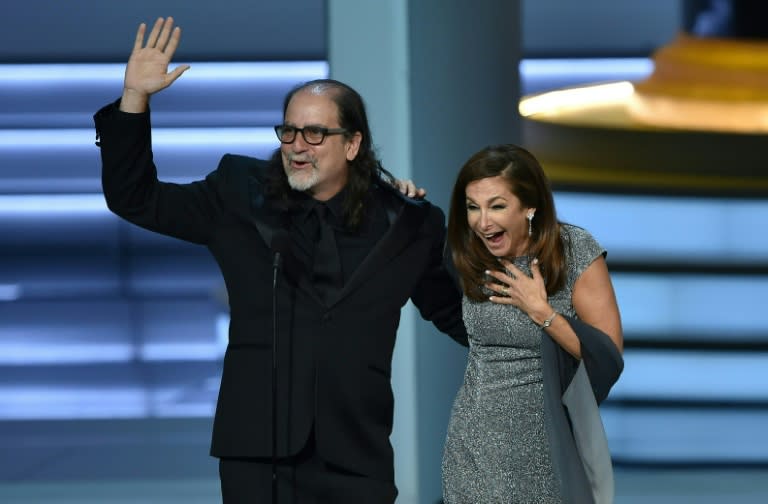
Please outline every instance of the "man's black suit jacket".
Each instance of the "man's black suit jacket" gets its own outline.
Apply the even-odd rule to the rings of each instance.
[[[461,318],[461,295],[442,263],[445,229],[443,212],[428,203],[408,200],[395,191],[378,190],[391,218],[387,232],[348,280],[341,294],[324,305],[303,268],[286,265],[278,280],[278,351],[277,449],[280,456],[298,453],[314,428],[318,454],[327,461],[361,474],[393,481],[393,454],[389,439],[393,421],[393,396],[390,380],[393,347],[403,305],[411,299],[424,318],[466,345],[466,333]],[[229,298],[231,320],[212,438],[211,454],[218,457],[270,457],[272,452],[272,317],[273,254],[269,247],[275,232],[283,226],[284,216],[264,197],[262,181],[265,162],[246,156],[224,155],[217,169],[203,180],[187,184],[159,183],[152,158],[149,114],[125,114],[113,104],[102,109],[94,116],[103,164],[102,183],[108,207],[116,214],[141,227],[208,247],[222,271]]]

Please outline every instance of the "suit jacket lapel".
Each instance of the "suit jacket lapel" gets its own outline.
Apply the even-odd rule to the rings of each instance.
[[[372,274],[376,272],[385,264],[393,259],[402,250],[410,244],[414,235],[420,228],[428,213],[428,203],[406,203],[401,200],[393,205],[390,200],[384,203],[391,226],[351,276],[337,296],[329,301],[329,306],[334,304],[360,287]]]
[[[412,238],[422,225],[428,214],[429,202],[405,202],[399,194],[382,192],[382,197],[390,225],[388,230],[355,271],[338,295],[330,299],[325,303],[312,284],[310,272],[301,261],[294,259],[285,263],[284,272],[299,288],[319,303],[330,307],[358,288],[374,273],[393,258],[412,241]],[[253,174],[249,179],[248,189],[249,209],[249,220],[255,226],[267,247],[271,248],[272,240],[276,231],[280,229],[289,229],[289,222],[286,213],[273,208],[265,202],[263,183]]]
[[[260,181],[254,176],[249,178],[249,194],[250,210],[248,214],[250,222],[254,224],[265,243],[269,249],[271,246],[275,231],[280,227],[282,223],[277,212],[271,211],[265,203],[265,199],[263,193],[263,187]]]

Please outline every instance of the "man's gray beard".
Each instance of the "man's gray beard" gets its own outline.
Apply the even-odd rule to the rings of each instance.
[[[294,190],[303,192],[309,190],[317,184],[319,176],[317,169],[313,166],[308,176],[303,173],[294,173],[289,169],[285,170],[288,180],[289,186]]]

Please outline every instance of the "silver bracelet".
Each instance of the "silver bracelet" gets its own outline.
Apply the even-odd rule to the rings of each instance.
[[[543,329],[549,328],[551,324],[554,319],[558,314],[558,312],[554,311],[549,317],[544,320],[540,327]]]

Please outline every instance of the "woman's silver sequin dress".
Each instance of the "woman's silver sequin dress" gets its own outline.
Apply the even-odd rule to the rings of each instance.
[[[463,301],[464,322],[470,336],[468,360],[463,384],[457,394],[452,410],[442,462],[444,501],[448,504],[520,503],[544,504],[560,502],[559,488],[553,473],[544,421],[542,372],[540,342],[543,331],[524,313],[514,306],[472,301],[465,297]],[[586,230],[570,225],[563,225],[561,233],[565,241],[568,258],[568,277],[565,288],[549,298],[549,303],[561,314],[575,315],[570,296],[575,280],[604,251]],[[515,258],[515,266],[530,275],[529,257]]]

